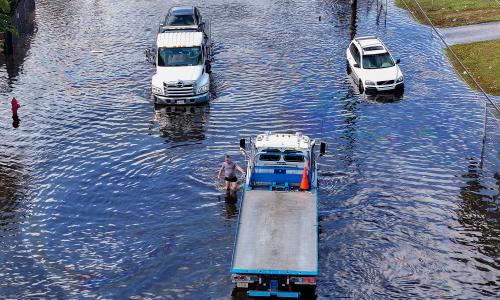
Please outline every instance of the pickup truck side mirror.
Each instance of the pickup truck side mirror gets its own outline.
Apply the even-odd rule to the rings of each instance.
[[[211,74],[212,73],[211,70],[211,66],[210,62],[207,62],[205,68],[205,70],[207,74]],[[241,146],[241,142],[240,140],[240,144]]]
[[[325,142],[321,142],[320,145],[320,156],[324,155],[326,152],[327,144]]]
[[[358,63],[356,63],[352,66],[355,68],[359,68],[360,67]]]
[[[162,33],[165,32],[164,26],[165,28],[165,24],[164,22],[160,22],[158,29],[158,33]]]
[[[239,143],[240,149],[241,150],[245,150],[246,148],[246,140],[244,139],[240,139]]]
[[[400,63],[400,59],[397,59],[396,62],[396,64],[399,64]]]

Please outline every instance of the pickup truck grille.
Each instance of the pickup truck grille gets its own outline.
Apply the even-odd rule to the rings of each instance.
[[[384,85],[393,84],[394,82],[394,80],[390,80],[386,81],[379,81],[378,80],[377,85]]]
[[[195,82],[192,82],[181,81],[177,82],[169,82],[164,83],[165,96],[170,97],[187,97],[194,96],[196,87]]]

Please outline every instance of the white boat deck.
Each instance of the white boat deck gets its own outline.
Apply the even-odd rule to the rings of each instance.
[[[257,190],[245,191],[242,207],[233,261],[232,273],[270,273],[299,274],[315,275],[317,271],[317,204],[315,194],[308,192],[288,192]]]

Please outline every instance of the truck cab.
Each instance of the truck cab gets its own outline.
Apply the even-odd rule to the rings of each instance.
[[[152,97],[155,103],[159,104],[176,105],[193,105],[207,102],[209,99],[211,50],[210,49],[210,40],[203,32],[195,31],[167,31],[158,34],[155,48],[150,53],[146,53],[148,60],[155,63],[156,67],[156,73],[152,78]]]
[[[251,297],[274,297],[297,298],[305,294],[314,294],[318,269],[317,178],[317,160],[326,150],[326,144],[317,142],[302,134],[268,133],[258,135],[247,144],[245,138],[239,142],[248,162],[245,187],[239,209],[239,216],[232,260],[231,275],[232,282],[237,285],[232,294],[238,296],[244,293]]]
[[[309,168],[311,153],[311,140],[306,135],[280,134],[261,134],[256,137],[250,160],[247,184],[247,188],[256,189],[266,187],[270,189],[285,190],[295,190],[299,188],[302,178],[304,168]]]

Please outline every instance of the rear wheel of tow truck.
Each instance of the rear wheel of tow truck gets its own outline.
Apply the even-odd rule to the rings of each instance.
[[[240,288],[234,287],[231,294],[231,298],[237,300],[242,299],[246,299],[247,297],[247,293],[248,289]]]
[[[295,290],[299,292],[300,292],[300,299],[315,299],[317,298],[316,291],[316,286],[314,285],[305,285],[299,287],[297,286],[293,289]]]
[[[365,89],[362,81],[360,79],[358,85],[359,89],[359,93],[362,94],[364,93]]]
[[[249,283],[248,288],[239,288],[235,286],[232,291],[231,295],[232,299],[238,300],[243,299],[249,299],[247,292],[250,290],[255,290],[256,288],[256,284]]]

